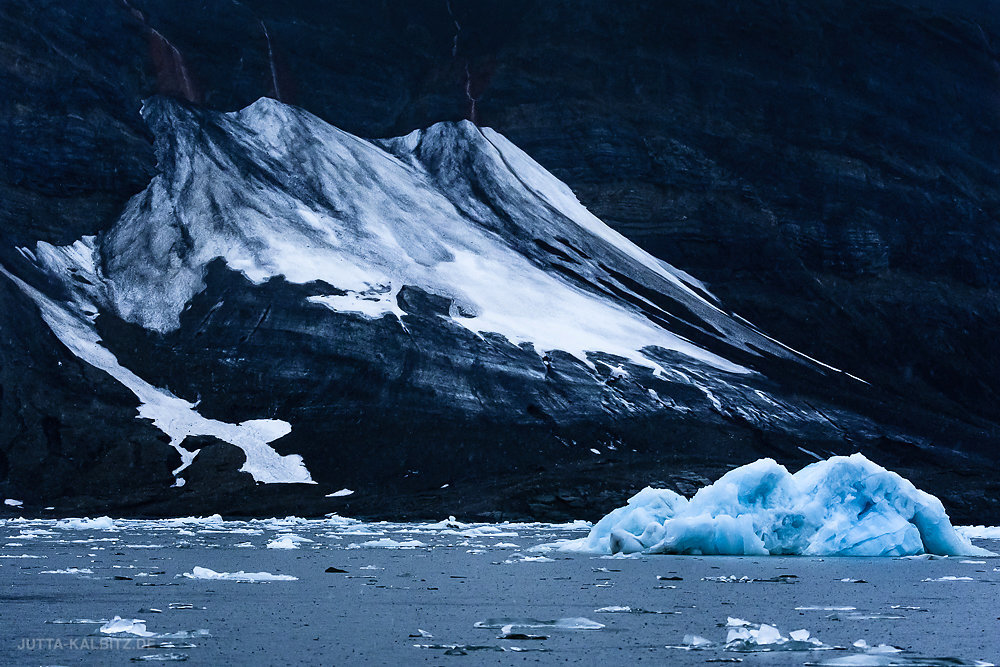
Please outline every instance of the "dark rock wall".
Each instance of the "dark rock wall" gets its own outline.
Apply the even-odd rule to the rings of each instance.
[[[439,121],[470,117],[503,133],[570,185],[591,210],[642,246],[702,279],[734,310],[799,350],[851,372],[930,414],[942,414],[995,443],[1000,391],[1000,298],[1000,18],[991,2],[783,1],[637,3],[518,1],[498,3],[404,1],[311,3],[216,0],[100,0],[93,2],[6,0],[0,14],[0,231],[8,247],[42,240],[64,243],[108,228],[128,197],[144,187],[155,168],[151,139],[137,112],[143,98],[160,92],[219,109],[237,109],[266,94],[300,105],[337,126],[364,136],[392,136]],[[99,451],[101,424],[82,427],[88,414],[125,412],[131,398],[80,367],[74,381],[44,359],[56,345],[32,307],[0,277],[3,288],[0,448],[9,458],[36,446]],[[101,408],[47,392],[47,383],[66,393],[93,384]],[[142,443],[155,441],[156,432],[139,424]],[[947,439],[947,430],[929,428],[933,439]]]

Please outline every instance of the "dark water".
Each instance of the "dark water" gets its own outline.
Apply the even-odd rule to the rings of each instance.
[[[545,525],[365,524],[338,519],[308,522],[291,519],[254,522],[115,522],[110,529],[76,529],[53,522],[5,522],[0,555],[0,665],[124,664],[144,658],[181,659],[198,664],[509,664],[536,663],[700,665],[741,661],[748,665],[860,664],[975,664],[975,660],[1000,662],[1000,559],[820,559],[801,557],[600,557],[528,550],[537,544],[584,535],[583,529]],[[784,639],[794,630],[807,629],[820,646],[798,641],[773,644],[726,642],[728,618],[773,625]],[[296,580],[256,583],[189,578],[198,569],[291,576]],[[102,623],[116,617],[145,620],[145,635],[101,633]],[[852,645],[857,641],[901,647],[903,652],[876,655]],[[284,538],[298,549],[265,548],[287,532],[310,541]],[[423,542],[411,549],[376,546],[385,540]],[[669,648],[698,642],[685,635],[698,635],[710,643],[703,649]]]

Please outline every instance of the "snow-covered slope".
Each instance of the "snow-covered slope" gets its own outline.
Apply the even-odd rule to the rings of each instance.
[[[736,374],[747,369],[708,351],[644,317],[639,309],[608,293],[598,280],[613,281],[604,265],[684,304],[699,316],[698,326],[745,349],[749,334],[698,293],[697,282],[639,249],[588,213],[566,187],[497,133],[464,122],[438,125],[379,146],[336,129],[305,112],[265,97],[239,113],[216,115],[208,127],[181,109],[165,112],[157,99],[144,110],[162,139],[158,156],[164,170],[129,206],[102,246],[110,303],[124,319],[163,333],[177,328],[183,307],[202,287],[207,264],[217,256],[258,284],[279,275],[296,284],[322,280],[334,289],[312,299],[338,312],[353,312],[371,317],[403,315],[395,298],[405,284],[451,299],[453,321],[475,332],[496,332],[515,343],[530,342],[540,354],[559,349],[587,361],[587,352],[606,352],[658,369],[660,365],[641,350],[650,346],[677,351],[697,362]],[[553,270],[559,264],[581,276],[575,279]]]
[[[188,435],[210,435],[243,449],[247,471],[259,482],[310,482],[309,462],[339,454],[316,444],[317,424],[375,410],[413,411],[486,413],[495,421],[524,422],[523,411],[542,421],[609,419],[661,413],[722,416],[769,429],[829,428],[829,415],[775,392],[778,387],[765,370],[774,359],[818,375],[840,372],[801,356],[728,313],[698,280],[643,251],[588,212],[567,187],[498,133],[466,122],[444,123],[391,140],[367,141],[338,130],[305,111],[265,98],[234,114],[195,110],[155,97],[142,110],[156,137],[159,172],[108,232],[61,248],[42,243],[21,253],[65,288],[57,298],[15,278],[57,336],[75,355],[126,385],[142,403],[137,416],[151,418],[181,455],[180,474],[195,457],[183,444]],[[357,385],[339,387],[340,403],[328,398],[331,379],[360,364],[378,391],[368,403]],[[128,364],[150,368],[162,383],[182,384],[227,419],[202,417],[198,401],[178,397]],[[229,302],[226,325],[250,331],[227,349],[225,330],[192,342]],[[274,340],[287,333],[303,350],[263,345],[248,353],[245,342],[263,326]],[[299,445],[316,449],[280,455],[269,442],[295,442],[297,422],[311,424]],[[196,302],[213,293],[212,270],[235,276],[202,314]],[[245,368],[253,383],[229,387],[217,377],[231,368]],[[276,407],[267,415],[248,413],[245,407],[272,391]],[[283,295],[264,304],[257,290],[270,284]],[[102,341],[101,322],[114,334]]]

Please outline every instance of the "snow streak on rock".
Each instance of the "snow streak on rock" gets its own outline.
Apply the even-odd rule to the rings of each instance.
[[[186,450],[181,444],[188,435],[210,435],[241,448],[247,456],[241,471],[250,473],[256,481],[265,483],[292,482],[313,483],[299,455],[280,456],[268,443],[289,433],[292,427],[285,421],[268,419],[250,420],[236,425],[203,417],[194,409],[195,405],[148,383],[120,364],[113,354],[103,346],[91,320],[96,314],[96,308],[82,297],[72,306],[57,303],[0,267],[0,271],[14,282],[36,303],[44,320],[59,340],[76,356],[89,364],[106,372],[131,391],[140,401],[137,417],[150,419],[154,425],[170,437],[170,444],[181,454],[182,464],[173,474],[178,474],[192,462],[197,453]],[[60,249],[40,242],[38,250],[39,255],[52,261],[60,256],[76,269],[75,274],[94,276],[91,237],[68,247],[66,253],[59,253]],[[74,267],[73,260],[82,262]],[[79,270],[88,265],[92,268]]]

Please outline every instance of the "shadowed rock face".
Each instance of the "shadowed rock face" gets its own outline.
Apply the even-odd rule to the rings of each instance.
[[[579,424],[568,417],[579,404],[601,405],[605,391],[506,403],[497,396],[520,396],[521,381],[457,368],[439,375],[454,346],[430,364],[427,353],[403,343],[390,319],[334,326],[321,305],[291,306],[337,285],[252,282],[216,262],[173,333],[154,333],[106,308],[95,325],[124,366],[224,421],[264,418],[289,421],[293,433],[271,443],[281,455],[302,454],[316,478],[356,488],[344,470],[389,489],[352,502],[352,511],[433,511],[440,506],[532,513],[587,512],[586,489],[600,506],[600,492],[689,473],[709,475],[763,453],[802,457],[797,448],[860,449],[944,496],[950,509],[982,518],[989,507],[982,472],[996,442],[999,357],[992,333],[1000,323],[996,289],[1000,99],[997,19],[984,2],[941,10],[930,3],[813,3],[807,8],[716,3],[648,7],[524,2],[494,6],[436,3],[387,3],[380,7],[241,4],[132,2],[143,20],[123,4],[8,3],[0,12],[0,27],[9,45],[0,62],[6,89],[0,131],[0,220],[6,269],[57,300],[67,293],[11,249],[44,241],[62,245],[112,228],[130,198],[156,174],[152,137],[137,112],[144,97],[182,90],[157,67],[185,72],[204,107],[235,110],[266,94],[279,95],[350,133],[385,137],[471,116],[502,133],[569,186],[592,212],[652,253],[704,281],[721,302],[780,341],[870,382],[868,387],[769,355],[758,369],[772,390],[832,416],[835,427],[791,430],[702,407],[683,420],[658,414],[608,415],[589,407]],[[135,399],[108,377],[59,350],[30,300],[6,282],[0,447],[6,454],[6,494],[27,499],[71,496],[151,511],[175,512],[184,489],[164,492],[178,463],[160,431],[133,418]],[[460,361],[545,372],[535,352],[472,336]],[[136,446],[128,471],[88,486],[73,480],[96,459],[104,437]],[[318,329],[353,326],[352,340],[382,343],[375,356],[315,345]],[[267,488],[257,500],[234,482],[233,493],[247,511],[264,511],[310,494]],[[427,389],[456,382],[488,396],[489,410],[462,414],[451,397]],[[398,295],[403,311],[434,313],[433,294],[410,288]],[[573,255],[558,243],[529,241],[531,258]],[[708,339],[694,342],[742,365],[755,360]],[[359,455],[381,448],[393,468],[357,464]],[[649,299],[648,287],[609,273],[612,284]],[[331,511],[318,488],[302,511]],[[448,452],[429,460],[422,453],[444,441]],[[584,372],[554,355],[565,376]],[[304,441],[335,455],[306,455]],[[672,321],[691,319],[673,303]],[[435,340],[434,316],[421,334]],[[963,451],[947,457],[930,445]],[[109,271],[121,252],[104,256]],[[956,485],[955,472],[976,475]]]

